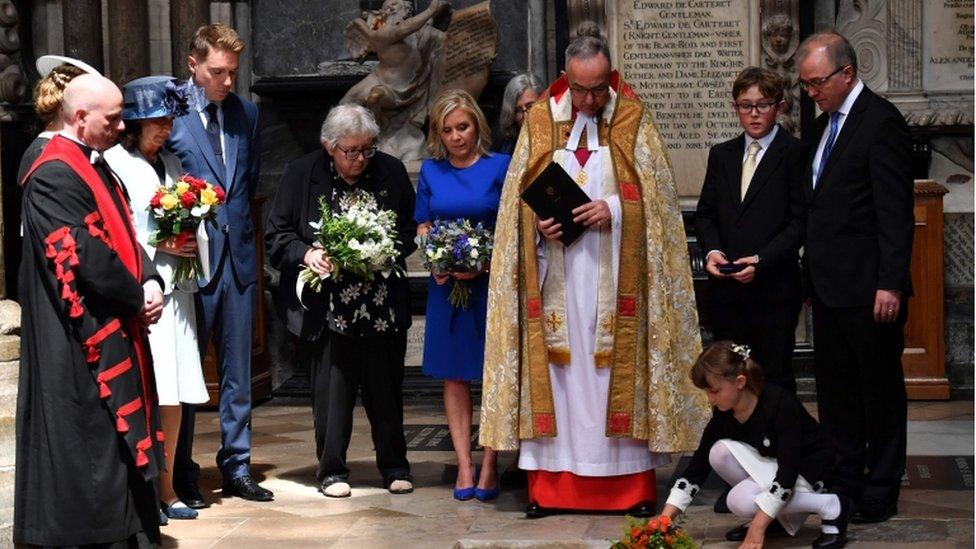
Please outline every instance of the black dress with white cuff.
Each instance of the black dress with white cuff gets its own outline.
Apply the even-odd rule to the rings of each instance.
[[[690,462],[672,486],[667,502],[684,511],[694,497],[712,469],[708,459],[711,449],[718,440],[729,439],[744,443],[756,449],[761,456],[776,459],[777,471],[772,485],[767,485],[755,501],[759,507],[773,518],[789,500],[799,475],[809,482],[815,491],[821,491],[828,476],[834,453],[833,448],[819,424],[806,410],[793,392],[768,384],[759,396],[755,409],[748,419],[740,424],[731,410],[723,412],[713,407],[713,415],[703,432],[701,441]]]

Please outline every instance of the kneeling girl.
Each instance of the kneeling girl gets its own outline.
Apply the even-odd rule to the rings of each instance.
[[[712,469],[732,487],[727,496],[728,508],[739,517],[750,519],[750,523],[726,533],[727,540],[743,541],[742,547],[761,547],[767,532],[784,531],[793,536],[809,513],[818,514],[822,520],[822,534],[812,543],[815,548],[844,547],[851,505],[846,497],[822,492],[829,465],[833,459],[833,449],[817,422],[806,410],[793,392],[771,385],[764,387],[761,368],[749,356],[749,347],[720,340],[708,347],[698,359],[691,372],[694,384],[707,392],[713,415],[689,464],[673,486],[662,514],[673,518],[687,508]]]

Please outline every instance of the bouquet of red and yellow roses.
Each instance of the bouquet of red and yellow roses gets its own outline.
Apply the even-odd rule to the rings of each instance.
[[[151,217],[157,222],[157,229],[151,233],[149,243],[155,246],[172,237],[176,238],[176,248],[182,248],[188,239],[195,233],[201,222],[213,222],[216,218],[217,208],[225,201],[225,192],[221,187],[186,174],[181,177],[173,187],[159,186],[148,207]],[[195,277],[202,268],[198,255],[192,258],[181,258],[173,274],[173,285]]]

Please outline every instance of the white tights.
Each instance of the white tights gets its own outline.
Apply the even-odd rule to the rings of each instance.
[[[727,498],[728,509],[741,518],[751,519],[756,515],[759,509],[755,502],[756,498],[766,489],[753,480],[735,458],[724,442],[720,440],[714,444],[709,453],[709,462],[715,472],[732,487]],[[840,513],[840,502],[837,495],[795,491],[781,510],[779,514],[812,513],[829,520],[837,518]],[[838,533],[836,527],[825,525],[821,529],[826,533]]]

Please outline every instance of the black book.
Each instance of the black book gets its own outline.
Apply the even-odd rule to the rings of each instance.
[[[565,171],[562,167],[552,161],[539,176],[521,193],[521,198],[530,206],[540,219],[554,218],[562,227],[561,242],[567,247],[574,243],[577,239],[587,228],[584,224],[574,222],[572,210],[591,201],[588,196]]]

